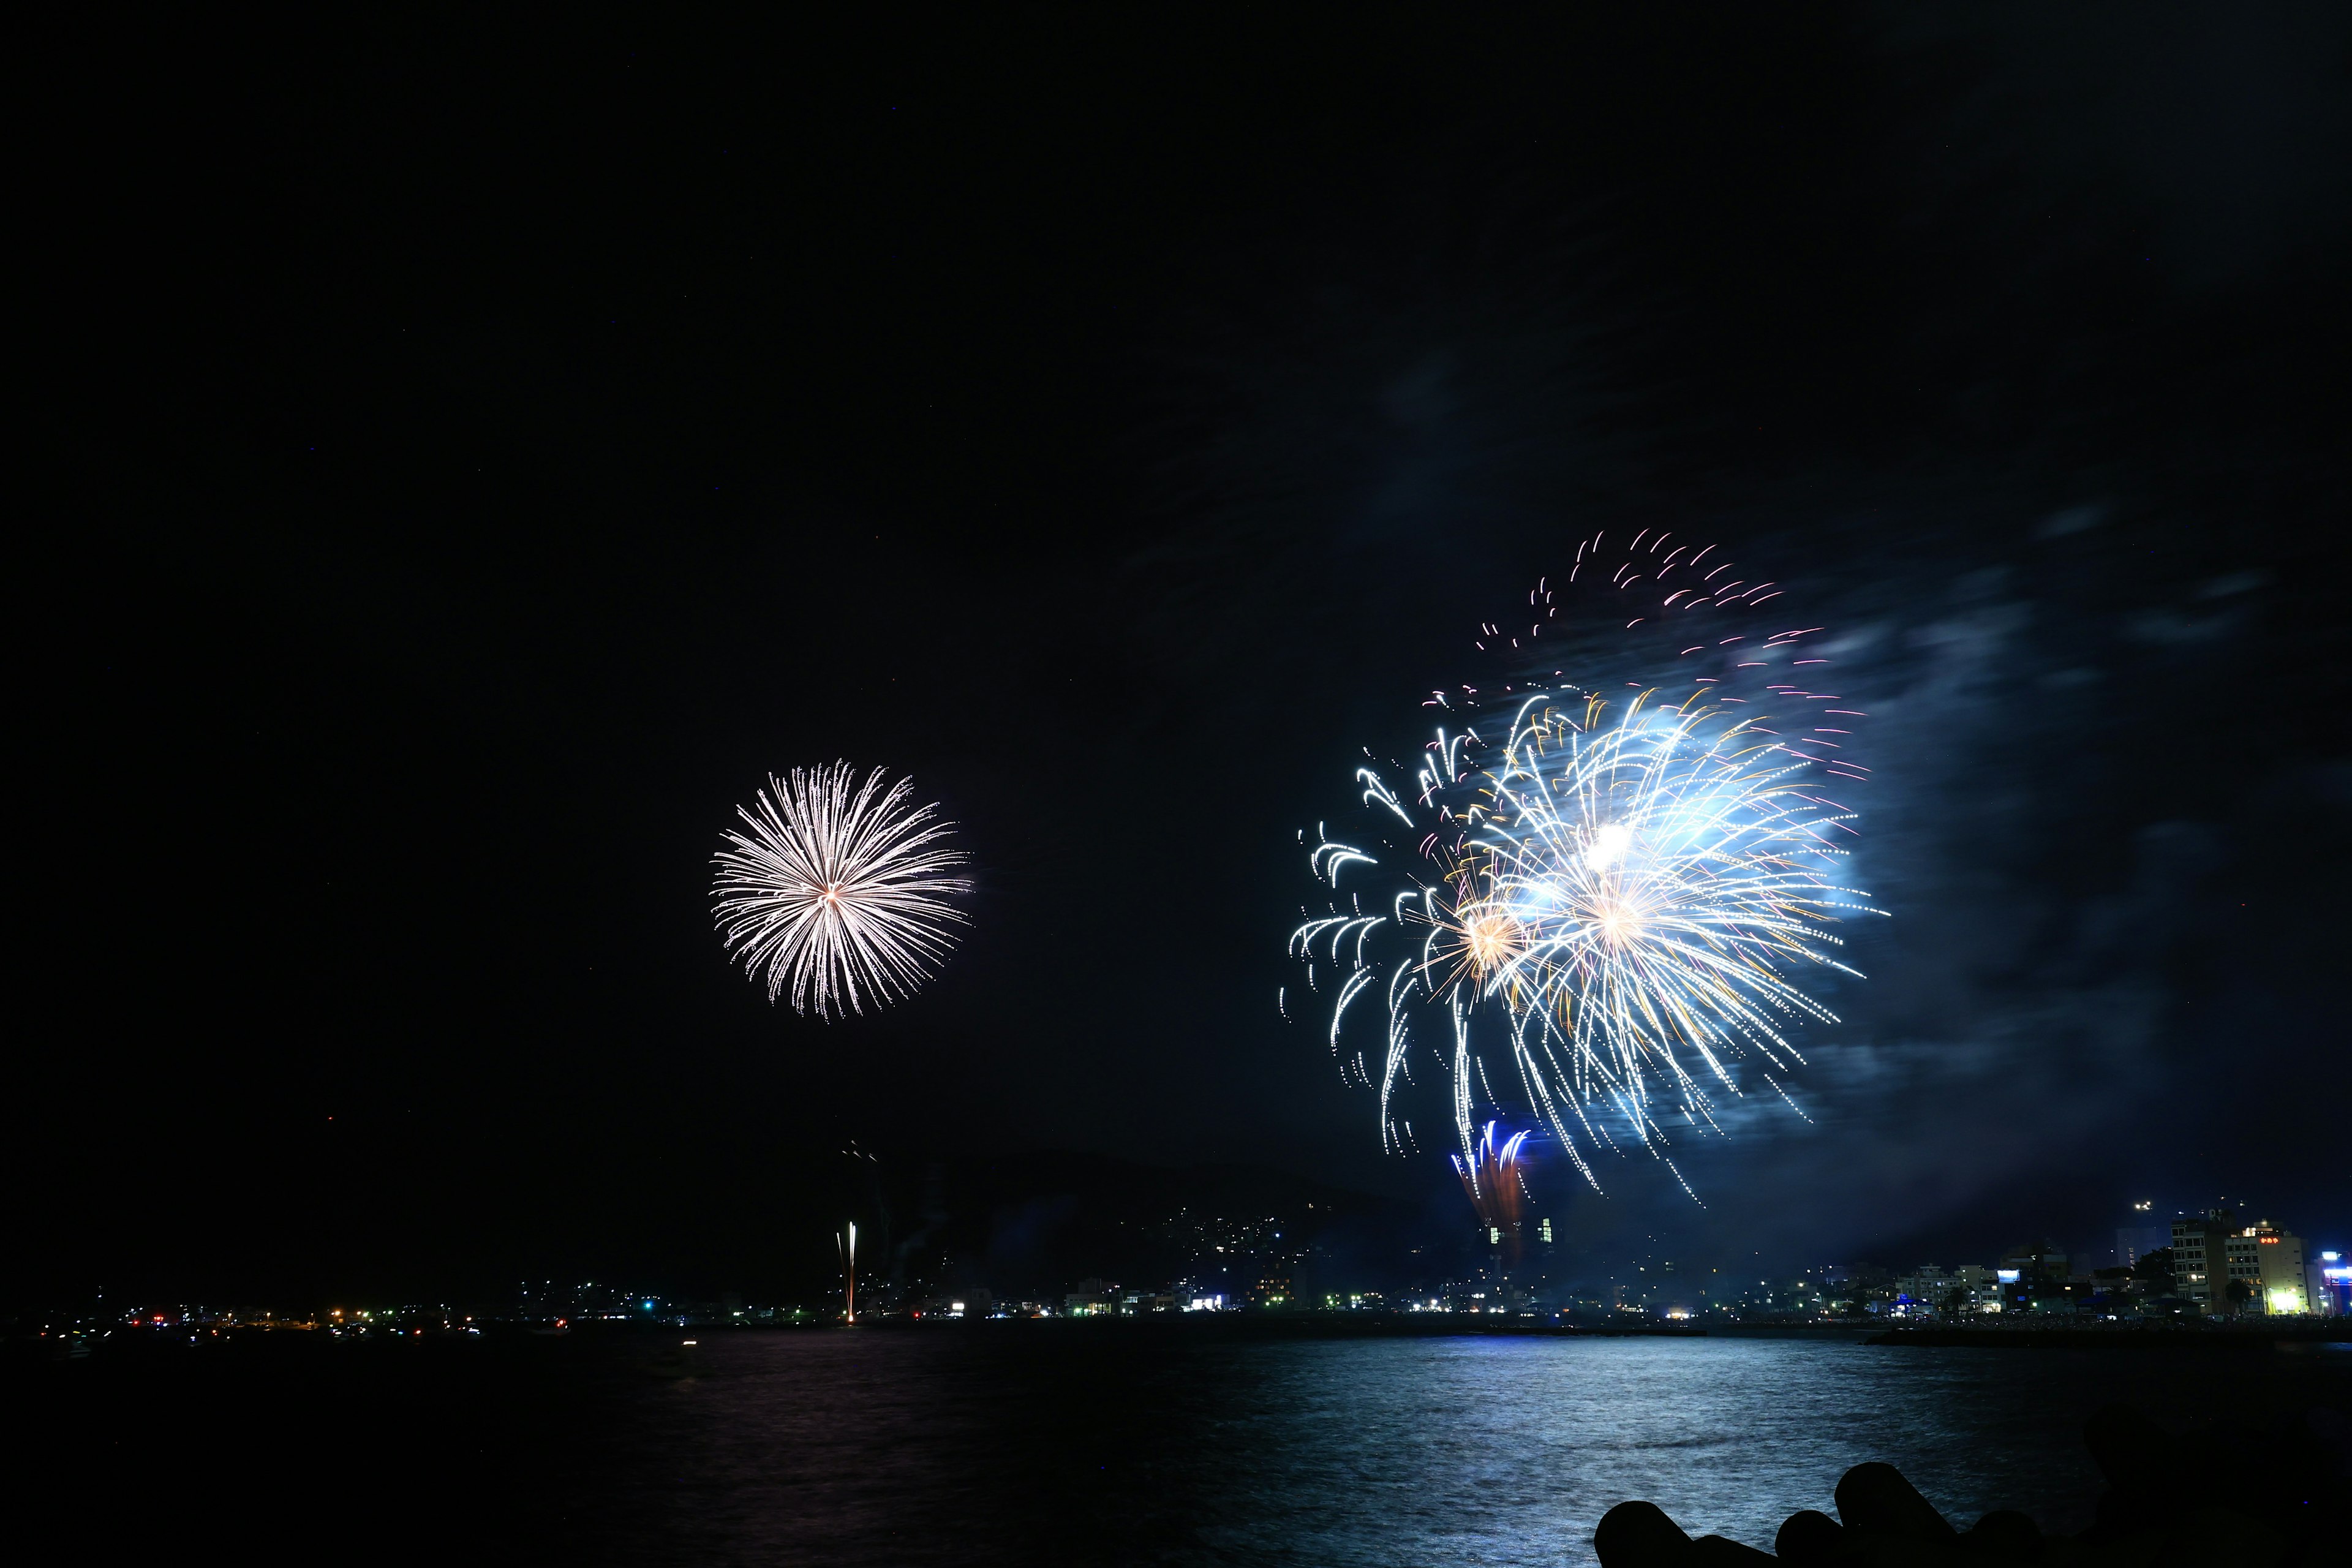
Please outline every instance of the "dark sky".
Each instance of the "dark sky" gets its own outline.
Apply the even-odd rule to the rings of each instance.
[[[553,1269],[740,1273],[813,1161],[854,1135],[900,1158],[1074,1148],[1156,1162],[1249,1161],[1409,1196],[1443,1173],[1380,1155],[1371,1099],[1272,1007],[1306,874],[1295,832],[1354,809],[1353,760],[1418,744],[1425,690],[1465,678],[1471,632],[1600,527],[1676,527],[1763,563],[1824,625],[1875,715],[1857,878],[1888,910],[1798,1086],[1814,1123],[1768,1115],[1684,1156],[1703,1210],[1645,1161],[1604,1165],[1605,1203],[1540,1173],[1580,1238],[1782,1260],[1977,1254],[2031,1232],[2091,1238],[2144,1196],[2168,1209],[2225,1194],[2347,1241],[2341,886],[2352,861],[2343,529],[2352,339],[2352,29],[2342,8],[2008,5],[1616,11],[1533,31],[1357,10],[1322,20],[802,30],[83,37],[56,50],[79,95],[46,136],[32,529],[18,625],[19,1007],[5,1142],[25,1289],[430,1289]],[[844,758],[905,770],[960,823],[980,868],[972,937],[925,996],[833,1027],[774,1008],[727,963],[708,921],[709,856],[768,770]]]

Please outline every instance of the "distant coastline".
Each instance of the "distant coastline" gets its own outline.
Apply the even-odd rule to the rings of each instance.
[[[2335,1318],[2313,1323],[2194,1321],[2069,1327],[2019,1326],[2011,1327],[1980,1326],[1891,1329],[1869,1336],[1872,1345],[2019,1349],[2135,1348],[2255,1349],[2280,1344],[2352,1343],[2352,1322]]]

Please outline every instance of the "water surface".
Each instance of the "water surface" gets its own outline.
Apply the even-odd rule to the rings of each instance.
[[[1993,1507],[2022,1507],[2056,1530],[2087,1523],[2100,1483],[2079,1436],[2090,1411],[2120,1399],[2179,1425],[2230,1413],[2255,1422],[2316,1400],[2343,1409],[2352,1357],[2340,1350],[2227,1353],[1886,1348],[1850,1341],[1482,1338],[1213,1343],[1076,1324],[942,1333],[845,1332],[704,1338],[691,1371],[632,1398],[614,1483],[589,1510],[613,1526],[605,1542],[627,1561],[908,1563],[1056,1561],[1183,1563],[1586,1563],[1599,1515],[1625,1498],[1654,1500],[1695,1533],[1717,1531],[1769,1549],[1780,1521],[1798,1508],[1832,1510],[1832,1489],[1845,1468],[1866,1459],[1890,1460],[1963,1526]]]
[[[15,1367],[5,1394],[32,1454],[0,1478],[20,1534],[46,1526],[79,1560],[163,1559],[194,1551],[247,1563],[501,1561],[590,1564],[1587,1564],[1594,1523],[1618,1500],[1651,1499],[1686,1526],[1768,1547],[1789,1511],[1824,1508],[1843,1470],[1866,1458],[1893,1461],[1957,1523],[1997,1507],[2022,1508],[2056,1530],[2087,1521],[2099,1485],[2079,1436],[2086,1415],[2115,1400],[2138,1405],[2176,1428],[2221,1416],[2258,1426],[2316,1403],[2347,1411],[2352,1350],[1997,1350],[1872,1347],[1853,1339],[1248,1338],[1215,1322],[944,1324],[939,1331],[652,1331],[353,1345],[288,1334]]]

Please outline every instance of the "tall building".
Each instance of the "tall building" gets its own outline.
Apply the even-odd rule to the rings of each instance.
[[[2230,1304],[2225,1285],[2228,1279],[2226,1238],[2238,1226],[2231,1210],[2217,1207],[2195,1217],[2178,1219],[2170,1226],[2175,1282],[2180,1298],[2195,1304],[2200,1311],[2208,1314],[2228,1310]]]
[[[2225,1239],[2225,1249],[2231,1279],[2245,1281],[2249,1292],[2248,1310],[2265,1314],[2305,1314],[2312,1310],[2302,1237],[2284,1231],[2264,1219]]]
[[[2177,1289],[2203,1313],[2303,1314],[2316,1310],[2310,1288],[2303,1239],[2266,1220],[2242,1226],[2234,1213],[2217,1207],[2198,1217],[2176,1221],[2172,1226]]]
[[[2125,1268],[2136,1267],[2142,1258],[2170,1244],[2170,1233],[2167,1227],[2157,1226],[2119,1227],[2115,1231],[2117,1265]]]

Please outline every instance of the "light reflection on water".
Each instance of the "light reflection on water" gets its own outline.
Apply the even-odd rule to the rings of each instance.
[[[1769,1549],[1780,1521],[1798,1508],[1832,1509],[1831,1489],[1848,1466],[1887,1459],[1960,1525],[1996,1507],[2021,1507],[2054,1529],[2086,1522],[2100,1483],[2079,1436],[2088,1412],[2119,1399],[2165,1418],[2184,1411],[2260,1419],[2315,1401],[2344,1408],[2352,1357],[2340,1351],[2217,1353],[1890,1349],[1847,1341],[1474,1338],[1212,1343],[1181,1334],[1076,1325],[985,1325],[963,1331],[726,1335],[704,1338],[692,1376],[650,1379],[632,1395],[621,1448],[573,1519],[618,1560],[875,1563],[1085,1561],[1092,1563],[1546,1564],[1590,1563],[1592,1528],[1607,1507],[1631,1497],[1655,1500],[1694,1533],[1716,1531]]]

